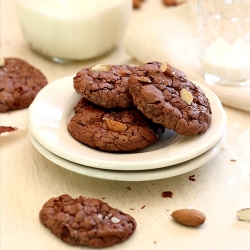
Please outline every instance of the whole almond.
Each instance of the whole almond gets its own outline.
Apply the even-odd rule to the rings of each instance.
[[[180,209],[175,211],[171,214],[171,215],[175,221],[183,225],[194,227],[201,225],[205,222],[206,218],[206,216],[201,212],[197,210],[193,209]]]

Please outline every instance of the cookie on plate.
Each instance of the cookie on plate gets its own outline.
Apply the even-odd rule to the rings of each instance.
[[[129,78],[129,90],[133,98],[133,101],[135,105],[143,114],[154,122],[162,125],[168,129],[172,129],[177,133],[183,135],[192,135],[204,133],[210,126],[212,118],[212,113],[209,101],[200,87],[189,81],[184,73],[176,69],[167,63],[162,63],[155,61],[136,67]]]
[[[114,110],[108,109],[98,106],[82,98],[76,106],[75,109],[75,114],[68,123],[68,131],[74,139],[88,146],[105,151],[131,151],[144,148],[149,145],[157,141],[162,133],[164,133],[165,129],[164,127],[158,124],[154,124],[151,120],[147,119],[142,113],[135,108]]]
[[[89,101],[103,107],[108,108],[125,108],[133,106],[132,98],[128,90],[128,79],[134,67],[127,65],[116,65],[102,64],[98,64],[92,67],[83,69],[77,73],[73,79],[76,92],[85,98]]]
[[[136,228],[136,222],[133,217],[117,209],[110,206],[106,203],[98,199],[92,198],[88,198],[81,196],[75,199],[66,194],[65,194],[58,197],[49,199],[43,206],[39,214],[39,217],[42,224],[51,230],[51,232],[65,242],[72,245],[95,247],[98,248],[111,246],[125,241],[131,236]]]
[[[21,59],[15,58],[5,58],[3,63],[0,67],[0,112],[2,113],[13,110],[17,110],[29,107],[32,102],[37,94],[47,83],[47,79],[42,72],[25,61]]]

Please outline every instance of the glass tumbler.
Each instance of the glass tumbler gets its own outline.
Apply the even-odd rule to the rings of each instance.
[[[120,46],[123,37],[129,22],[132,11],[132,0],[16,0],[18,17],[23,34],[32,50],[40,54],[57,62],[62,63],[70,61],[83,60],[100,56],[109,51],[116,46]]]
[[[241,86],[250,85],[250,0],[198,0],[196,11],[197,11],[199,35],[200,49],[200,58],[202,67],[202,71],[205,81],[210,84],[219,84]]]

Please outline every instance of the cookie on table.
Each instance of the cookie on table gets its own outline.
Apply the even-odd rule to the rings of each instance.
[[[164,133],[165,129],[164,127],[158,124],[154,124],[151,120],[147,119],[142,113],[135,108],[114,110],[106,109],[96,105],[82,98],[76,106],[75,109],[75,114],[68,123],[68,130],[71,136],[76,140],[91,147],[105,151],[131,151],[144,148],[149,145],[157,141],[162,133]]]
[[[39,91],[47,84],[47,80],[43,73],[39,70],[25,61],[21,59],[15,58],[5,58],[2,63],[0,67],[0,112],[2,113],[13,110],[17,110],[29,107],[32,102]]]
[[[117,209],[110,206],[106,203],[98,199],[92,198],[88,198],[81,196],[75,199],[66,194],[61,196],[48,200],[43,206],[39,214],[39,217],[42,224],[51,230],[51,232],[65,242],[72,245],[95,247],[96,248],[111,246],[125,241],[131,236],[136,228],[136,222],[133,217]]]
[[[168,129],[172,129],[177,133],[183,135],[192,135],[204,133],[210,126],[212,118],[212,113],[209,101],[200,87],[197,86],[187,79],[186,75],[181,71],[176,69],[167,63],[162,63],[155,61],[136,67],[129,79],[129,90],[133,98],[133,101],[135,105],[143,114],[154,122],[162,125]]]
[[[133,66],[123,65],[98,64],[92,67],[83,69],[77,73],[73,80],[76,92],[91,102],[103,107],[108,108],[125,108],[133,106],[132,98],[128,90],[128,79],[134,67]]]

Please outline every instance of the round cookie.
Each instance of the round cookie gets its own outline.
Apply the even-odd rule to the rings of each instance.
[[[129,92],[128,87],[128,79],[133,70],[133,66],[123,65],[117,65],[99,64],[89,68],[83,69],[77,73],[73,79],[76,92],[91,102],[103,107],[108,108],[125,108],[133,106],[132,98]]]
[[[4,65],[0,66],[0,112],[3,113],[12,110],[16,110],[26,108],[31,104],[37,94],[47,83],[46,77],[37,69],[25,61],[21,59],[15,58],[4,58]]]
[[[111,246],[125,241],[131,236],[136,228],[136,222],[133,217],[115,208],[113,208],[106,203],[98,199],[92,198],[81,197],[74,199],[65,193],[64,195],[48,200],[43,206],[39,214],[40,221],[45,226],[50,229],[52,233],[68,244],[80,246],[86,246],[98,248]]]
[[[155,61],[136,67],[129,79],[129,90],[133,98],[133,101],[135,105],[143,114],[154,122],[162,125],[168,129],[172,129],[177,133],[184,135],[202,134],[209,128],[212,118],[212,113],[209,101],[200,87],[197,86],[187,79],[185,74],[166,63],[161,63]]]
[[[164,127],[158,124],[154,124],[151,120],[147,119],[142,113],[135,108],[115,110],[109,110],[89,102],[86,99],[82,98],[76,106],[75,109],[75,115],[73,116],[68,124],[68,131],[74,139],[88,146],[105,151],[131,151],[143,148],[157,141],[162,133],[164,133],[165,129]]]

